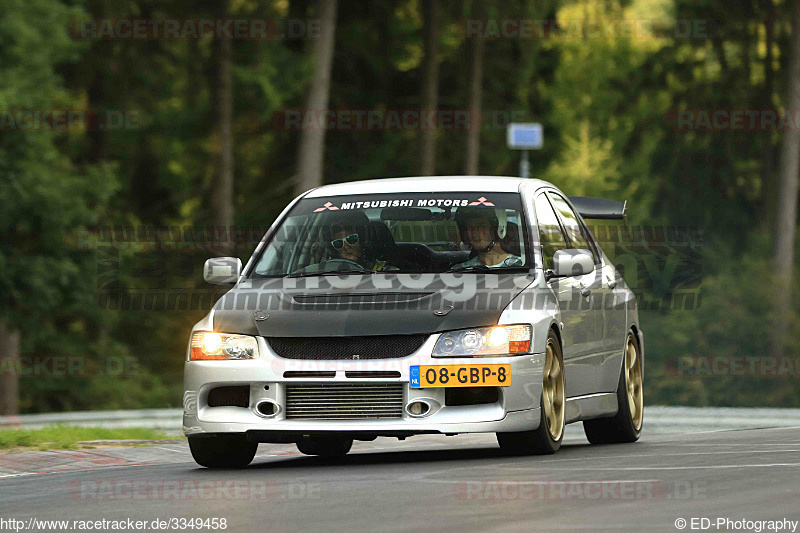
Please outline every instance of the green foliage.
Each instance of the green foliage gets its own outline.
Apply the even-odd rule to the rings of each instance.
[[[490,175],[515,175],[520,154],[505,149],[507,121],[539,121],[545,128],[545,148],[532,154],[532,173],[552,181],[569,193],[629,200],[630,225],[693,225],[704,231],[700,308],[640,312],[646,334],[648,401],[662,403],[800,405],[798,395],[785,382],[674,376],[667,367],[678,355],[765,354],[768,341],[770,246],[767,238],[780,133],[680,130],[670,117],[680,109],[768,109],[780,106],[788,51],[788,3],[667,0],[519,0],[464,3],[441,0],[440,108],[453,111],[467,108],[473,44],[466,36],[465,21],[472,17],[511,20],[555,20],[567,30],[580,21],[655,21],[654,32],[645,38],[611,36],[489,39],[485,41],[480,173]],[[216,293],[201,283],[201,263],[217,250],[163,250],[155,242],[136,247],[102,239],[80,248],[80,231],[125,226],[201,226],[211,221],[216,76],[213,40],[75,40],[67,32],[72,21],[95,18],[182,19],[217,16],[214,2],[120,0],[7,0],[0,11],[0,110],[92,109],[131,112],[139,119],[134,127],[115,131],[0,131],[0,317],[21,331],[24,355],[81,355],[100,364],[109,357],[134,362],[121,376],[22,377],[23,408],[27,411],[181,406],[181,374],[189,329],[208,309],[139,310],[102,305],[104,296],[134,297],[147,291],[186,292],[210,300]],[[308,56],[310,40],[233,40],[235,207],[236,224],[267,227],[292,197],[299,132],[280,125],[280,112],[302,108],[311,77]],[[340,2],[329,106],[338,110],[410,110],[420,108],[423,48],[419,0],[375,0],[368,2]],[[419,164],[417,130],[340,130],[326,134],[325,181],[332,182],[416,174]],[[313,1],[230,2],[233,17],[314,20]],[[466,130],[437,131],[437,174],[463,173]],[[639,264],[643,298],[663,298],[674,281],[667,270],[659,279]],[[707,31],[685,36],[675,29],[684,21],[705,21]],[[646,246],[635,253],[660,262],[669,261]],[[766,26],[773,26],[775,38],[768,49]],[[236,251],[245,261],[255,243]]]
[[[795,355],[800,352],[800,314],[796,307],[791,320],[792,334],[784,355],[791,356],[792,367],[773,376],[760,365],[769,360],[775,361],[769,352],[770,332],[768,326],[772,315],[771,298],[774,293],[769,239],[763,235],[755,234],[743,253],[728,245],[713,244],[706,252],[705,274],[701,286],[702,303],[697,309],[666,312],[646,312],[641,314],[642,326],[646,333],[647,381],[648,401],[654,403],[688,405],[755,406],[783,406],[800,404],[800,391],[797,387],[798,376]],[[681,358],[698,357],[681,366]],[[800,296],[800,291],[795,290],[794,301]],[[733,367],[737,357],[741,368]],[[793,275],[800,275],[799,267]]]
[[[619,189],[619,163],[613,152],[613,142],[609,139],[602,140],[591,136],[589,122],[585,120],[580,123],[577,137],[564,137],[564,148],[561,155],[547,170],[546,179],[574,195],[603,197]]]
[[[105,162],[92,166],[81,166],[70,160],[59,146],[70,141],[70,135],[47,131],[11,131],[0,132],[0,232],[3,236],[0,247],[0,317],[24,331],[23,345],[26,350],[61,335],[59,331],[61,324],[97,320],[98,310],[92,304],[91,261],[67,247],[69,234],[85,225],[97,222],[100,208],[112,192],[116,181],[111,165]],[[0,62],[3,82],[0,91],[0,108],[7,110],[79,110],[79,101],[63,88],[54,69],[59,62],[78,60],[78,47],[68,36],[63,21],[79,15],[77,10],[47,1],[17,2],[6,3],[0,15]]]
[[[81,427],[61,425],[57,425],[39,429],[0,429],[0,449],[6,449],[20,447],[37,447],[42,450],[51,449],[64,449],[75,448],[77,442],[99,440],[155,440],[168,438],[163,432],[157,430],[136,428],[113,429],[90,427]]]

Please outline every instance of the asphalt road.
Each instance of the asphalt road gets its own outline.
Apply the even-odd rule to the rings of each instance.
[[[591,446],[573,429],[556,456],[510,457],[501,455],[491,435],[421,436],[403,441],[384,439],[355,445],[352,453],[342,460],[328,461],[299,455],[293,446],[262,445],[252,466],[242,470],[214,471],[196,467],[182,442],[150,448],[107,449],[0,456],[0,518],[24,520],[145,520],[176,518],[226,518],[227,531],[588,531],[678,531],[676,519],[711,519],[709,531],[756,531],[757,524],[718,525],[717,518],[736,520],[800,520],[800,428],[779,428],[685,434],[645,434],[636,444]]]

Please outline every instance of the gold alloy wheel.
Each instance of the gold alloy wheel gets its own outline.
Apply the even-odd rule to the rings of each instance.
[[[561,361],[556,354],[557,348],[554,339],[548,339],[546,350],[546,358],[544,372],[542,393],[544,414],[549,434],[554,441],[558,441],[561,437],[564,426],[565,395],[563,370]]]
[[[632,422],[636,431],[640,430],[642,426],[643,416],[643,388],[641,367],[641,363],[636,343],[632,335],[628,334],[625,351],[625,382],[627,391],[628,403]]]

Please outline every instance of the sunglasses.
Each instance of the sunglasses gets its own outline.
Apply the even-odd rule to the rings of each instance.
[[[350,247],[359,243],[359,238],[358,234],[352,234],[347,236],[342,239],[338,239],[331,241],[331,244],[335,250],[341,250],[346,242]]]

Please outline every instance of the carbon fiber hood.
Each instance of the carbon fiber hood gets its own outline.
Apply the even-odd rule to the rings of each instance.
[[[496,324],[503,310],[534,278],[529,273],[516,273],[498,274],[429,274],[419,275],[399,274],[355,275],[341,278],[333,276],[294,279],[286,278],[245,281],[224,295],[214,306],[214,331],[273,337],[307,337],[389,335],[429,333]]]

